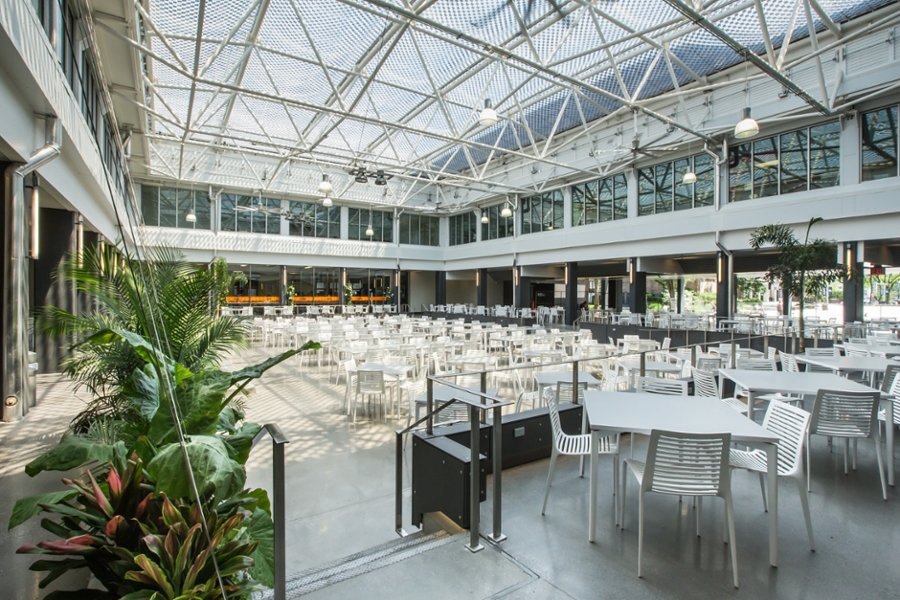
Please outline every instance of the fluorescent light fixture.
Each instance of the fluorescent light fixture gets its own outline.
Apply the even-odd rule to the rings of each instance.
[[[734,136],[739,139],[745,139],[755,137],[759,132],[759,124],[750,115],[751,108],[746,106],[743,110],[743,115],[741,120],[736,125],[734,131]]]
[[[323,194],[328,194],[333,192],[333,187],[330,182],[327,174],[322,174],[322,180],[318,186],[318,191]]]
[[[485,100],[484,107],[480,113],[479,124],[485,127],[489,127],[495,125],[499,120],[498,114],[492,106],[491,100],[489,98]]]

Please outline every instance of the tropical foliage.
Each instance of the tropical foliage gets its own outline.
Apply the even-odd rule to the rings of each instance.
[[[846,275],[846,268],[837,262],[836,241],[818,238],[810,239],[811,227],[824,219],[817,217],[809,221],[803,243],[797,238],[792,228],[782,224],[765,225],[754,230],[751,235],[750,244],[755,251],[767,247],[775,247],[779,252],[777,260],[767,269],[765,277],[771,283],[778,283],[785,292],[799,301],[799,331],[804,332],[804,299],[808,296],[817,296],[823,293],[829,284],[840,279]],[[801,347],[804,336],[801,333]]]
[[[47,598],[220,599],[223,589],[229,598],[247,598],[258,582],[273,585],[272,524],[266,491],[245,489],[245,464],[260,426],[246,421],[234,404],[246,385],[272,367],[303,350],[319,348],[314,342],[233,373],[212,369],[194,372],[171,358],[135,332],[103,328],[78,346],[126,346],[140,364],[122,386],[122,392],[136,418],[127,422],[117,440],[101,441],[74,433],[67,434],[55,448],[25,466],[30,477],[44,471],[65,471],[80,467],[92,467],[83,480],[62,480],[71,490],[18,500],[9,523],[11,529],[43,511],[58,516],[58,520],[42,519],[41,526],[61,539],[21,547],[18,552],[65,556],[61,561],[39,560],[31,569],[47,572],[42,588],[70,569],[88,568],[105,587],[107,591],[56,592]]]
[[[155,344],[162,352],[192,372],[215,367],[227,353],[246,344],[246,334],[238,318],[217,316],[211,306],[220,291],[215,269],[208,271],[189,262],[177,251],[165,248],[150,249],[144,260],[136,260],[111,246],[85,250],[80,260],[72,259],[62,265],[60,275],[73,283],[91,309],[76,315],[55,307],[48,307],[40,314],[39,327],[51,337],[77,339],[106,328],[135,333]],[[117,342],[108,344],[78,344],[64,361],[63,372],[75,381],[76,389],[84,387],[92,393],[93,400],[73,422],[71,430],[85,434],[93,423],[109,420],[129,422],[136,418],[132,404],[123,396],[123,387],[134,371],[144,363],[129,343]]]

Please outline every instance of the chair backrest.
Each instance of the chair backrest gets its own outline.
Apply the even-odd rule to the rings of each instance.
[[[358,391],[362,393],[384,393],[384,375],[382,371],[373,371],[357,370]]]
[[[699,368],[694,368],[692,372],[694,380],[694,395],[700,397],[720,398],[719,393],[718,385],[712,372],[703,370]]]
[[[763,422],[763,427],[779,436],[777,458],[777,470],[779,475],[788,475],[802,470],[803,458],[803,446],[806,433],[811,417],[810,413],[802,409],[783,402],[771,402],[768,407]]]
[[[722,362],[721,358],[703,357],[698,357],[697,360],[696,368],[701,370],[708,371],[713,371],[717,370],[722,367]]]
[[[766,358],[774,360],[776,358],[777,350],[775,347],[769,347],[766,354]]]
[[[880,395],[878,391],[868,392],[849,392],[821,389],[817,393],[810,423],[810,433],[840,437],[868,437],[878,433],[877,417]]]
[[[383,349],[377,347],[373,347],[366,350],[366,362],[379,362],[383,361],[385,353]]]
[[[731,433],[703,434],[692,434],[652,429],[641,491],[650,491],[668,494],[692,496],[718,496],[730,489],[729,447],[731,440]]]
[[[665,337],[662,343],[661,348],[666,350],[670,348],[671,346],[671,338]]]
[[[865,350],[848,348],[845,348],[845,352],[846,356],[865,357],[870,356],[870,352]]]
[[[687,396],[687,381],[647,377],[637,377],[637,392],[667,395],[676,395]]]
[[[834,357],[840,355],[838,348],[834,347],[828,348],[806,348],[804,353],[808,356],[827,357]]]
[[[881,391],[896,395],[893,390],[893,384],[894,384],[898,374],[900,374],[900,363],[895,365],[893,364],[887,366],[882,383]]]
[[[560,381],[561,382],[557,382],[556,391],[556,398],[559,403],[566,402],[573,403],[572,383]],[[583,404],[584,402],[584,393],[587,389],[587,382],[581,381],[578,384],[578,403]]]
[[[741,370],[764,371],[777,371],[775,359],[763,358],[739,358],[736,363],[736,368]]]
[[[799,367],[798,363],[796,359],[796,355],[782,352],[780,356],[781,361],[782,371],[787,372],[799,372]]]

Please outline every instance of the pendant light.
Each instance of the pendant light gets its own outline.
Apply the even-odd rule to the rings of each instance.
[[[734,131],[735,138],[740,139],[745,139],[755,137],[759,132],[759,126],[756,120],[750,117],[751,111],[750,107],[745,107],[743,110],[743,117],[736,125]]]
[[[694,184],[697,180],[696,174],[692,171],[688,171],[683,175],[682,182],[684,184]]]
[[[333,187],[330,182],[327,174],[322,174],[322,180],[318,186],[318,191],[323,194],[328,194],[333,192]]]
[[[374,232],[372,224],[372,212],[370,209],[370,215],[368,227],[365,233],[366,236],[370,237],[374,236]]]
[[[501,211],[500,216],[504,218],[508,218],[512,217],[512,211],[510,205],[506,203]]]
[[[489,224],[489,219],[488,215],[486,211],[482,210],[482,214],[481,221],[484,224]]]
[[[196,215],[192,206],[185,217],[185,220],[190,223],[194,223],[198,220],[197,219]]]
[[[480,113],[479,122],[481,126],[488,127],[495,125],[499,120],[498,114],[493,107],[490,98],[485,98],[484,107]]]
[[[330,197],[326,196],[323,200],[322,205],[327,208],[332,207],[333,203]]]

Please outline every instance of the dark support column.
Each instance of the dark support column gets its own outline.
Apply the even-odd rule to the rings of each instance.
[[[531,308],[530,277],[520,277],[518,279],[518,285],[516,289],[517,308]]]
[[[607,286],[607,309],[614,311],[620,311],[622,306],[623,292],[623,280],[619,279],[609,279]]]
[[[843,279],[843,316],[845,324],[857,321],[863,321],[863,285],[861,285],[863,274],[863,264],[859,255],[857,242],[844,242],[843,247],[845,265],[850,272],[851,276]]]
[[[287,295],[286,291],[287,285],[287,266],[280,266],[280,288],[279,303],[282,307],[288,304],[287,299]]]
[[[595,297],[596,299],[595,303],[596,307],[602,309],[606,308],[607,301],[608,285],[608,280],[604,278],[597,281],[599,286]]]
[[[488,270],[485,268],[477,269],[477,305],[486,307],[488,304]]]
[[[446,271],[437,271],[435,274],[435,304],[440,305],[446,304]]]
[[[720,250],[717,254],[717,301],[716,305],[717,311],[717,320],[726,319],[730,318],[732,314],[730,299],[730,290],[733,280],[733,275],[729,269],[729,263],[728,256]]]
[[[40,208],[39,258],[33,263],[34,308],[38,310],[47,306],[53,306],[74,314],[78,314],[75,304],[76,300],[71,284],[63,278],[55,276],[62,261],[75,257],[76,247],[76,224],[77,214],[62,210]],[[63,338],[51,338],[35,331],[35,352],[38,354],[39,373],[54,373],[60,371],[60,360],[68,354],[67,347],[71,341]]]
[[[685,284],[685,280],[683,277],[678,279],[677,302],[676,313],[684,313],[684,300]]]
[[[646,299],[647,289],[647,273],[642,271],[636,271],[630,286],[630,298],[629,305],[632,313],[645,313],[647,309]]]
[[[565,266],[565,301],[564,305],[566,324],[571,325],[580,315],[578,307],[580,303],[580,299],[578,296],[578,262],[568,262]]]

